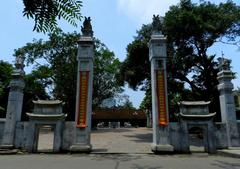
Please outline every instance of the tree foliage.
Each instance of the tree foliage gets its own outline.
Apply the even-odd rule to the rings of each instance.
[[[40,66],[35,70],[34,70],[30,73],[25,75],[24,78],[25,85],[24,92],[23,103],[23,107],[22,112],[32,112],[34,107],[33,102],[33,100],[39,100],[37,99],[44,100],[51,99],[49,93],[44,89],[47,87],[50,85],[51,85],[51,81],[49,79],[51,72],[49,68],[45,66]],[[27,118],[26,114],[23,113],[22,116],[22,120],[26,120]]]
[[[193,98],[199,100],[208,100],[212,101],[211,107],[211,111],[215,111],[219,112],[219,103],[217,86],[218,82],[217,80],[218,64],[215,60],[215,55],[210,55],[206,52],[214,43],[225,40],[227,41],[223,43],[227,43],[238,44],[238,36],[240,33],[240,8],[231,1],[217,5],[207,2],[202,2],[199,4],[194,4],[189,0],[182,0],[179,5],[171,7],[169,12],[166,13],[163,26],[164,28],[164,33],[168,36],[168,41],[172,46],[171,52],[174,57],[171,61],[174,67],[170,71],[174,78],[186,83],[191,87]],[[191,77],[190,74],[194,74]]]
[[[129,86],[134,89],[136,89],[139,87],[145,87],[147,82],[150,80],[150,63],[148,59],[148,54],[149,48],[148,50],[147,42],[139,40],[135,40],[127,46],[127,58],[126,58],[121,66],[121,71],[119,80],[123,83],[124,80],[128,82]]]
[[[40,40],[36,40],[32,43],[29,43],[25,46],[16,50],[14,55],[21,55],[25,56],[28,64],[33,64],[37,67],[38,73],[47,72],[47,74],[43,73],[44,76],[39,76],[39,82],[49,87],[49,91],[53,99],[57,99],[61,100],[65,103],[64,108],[64,112],[68,113],[68,118],[72,120],[74,117],[76,96],[77,66],[77,42],[81,34],[75,33],[64,33],[59,29],[55,34],[49,34],[49,40],[45,41]],[[115,74],[119,71],[119,60],[115,58],[114,53],[110,51],[105,45],[98,40],[95,40],[94,74],[93,93],[93,108],[98,107],[105,98],[113,97],[116,93],[121,92],[121,87],[118,85]],[[39,67],[38,62],[44,63],[44,66]]]
[[[13,69],[12,65],[7,62],[0,60],[0,91],[0,117],[3,117],[5,115],[7,106],[8,97],[9,87],[8,88],[11,78],[11,74],[13,70]]]
[[[61,19],[62,18],[74,26],[77,26],[77,21],[81,19],[81,13],[82,1],[76,0],[23,0],[24,5],[23,14],[25,17],[34,19],[35,24],[33,30],[35,30],[38,32],[53,32],[56,30],[57,26],[57,19]]]
[[[28,112],[32,111],[33,107],[33,102],[32,104],[33,99],[48,99],[49,95],[46,93],[45,88],[47,86],[46,82],[43,82],[43,79],[47,76],[48,72],[44,71],[43,72],[43,67],[39,67],[38,69],[24,76],[24,80],[26,85],[24,89],[24,93],[23,110],[24,112]],[[5,117],[7,111],[7,107],[9,91],[9,85],[12,78],[12,73],[13,69],[14,69],[12,65],[6,62],[2,61],[0,61],[0,73],[1,71],[0,78],[0,117]],[[26,117],[25,115],[22,117],[24,121]]]
[[[240,29],[240,8],[231,1],[217,5],[209,2],[202,1],[198,4],[191,3],[191,0],[182,0],[178,5],[172,6],[163,19],[163,33],[167,36],[168,50],[168,61],[167,65],[168,73],[168,87],[169,103],[175,104],[173,100],[177,100],[180,98],[186,100],[212,100],[211,111],[218,111],[218,100],[217,80],[218,64],[215,60],[215,54],[209,55],[207,52],[210,47],[217,42],[229,43],[234,44],[238,44]],[[135,89],[145,84],[143,89],[147,91],[142,106],[151,105],[148,101],[150,101],[150,94],[149,89],[150,85],[149,81],[150,77],[150,66],[147,42],[149,41],[151,33],[151,24],[147,25],[143,25],[141,29],[138,31],[134,41],[127,46],[127,57],[123,63],[121,71],[123,75],[122,78],[129,83],[132,88]],[[184,84],[188,84],[192,90],[184,89]]]
[[[97,107],[101,104],[104,99],[113,98],[117,94],[122,92],[123,90],[118,83],[117,76],[118,73],[119,75],[119,69],[121,62],[116,58],[115,57],[114,53],[110,51],[109,50],[105,45],[98,40],[96,40],[95,43],[95,50],[94,71],[93,92],[93,107]]]

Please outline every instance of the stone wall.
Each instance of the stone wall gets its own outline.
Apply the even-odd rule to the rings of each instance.
[[[17,122],[16,126],[15,141],[14,143],[16,148],[23,149],[25,149],[27,145],[27,137],[28,133],[27,131],[29,122]],[[63,132],[62,149],[63,150],[70,150],[70,147],[73,143],[74,134],[75,122],[65,122],[65,124]],[[3,135],[4,127],[5,123],[5,119],[0,119],[0,143],[1,143]]]
[[[180,138],[183,138],[184,134],[187,134],[182,132],[180,129],[180,123],[176,122],[174,123],[170,123],[170,142],[174,147],[174,151],[181,152],[183,151],[181,150],[185,150],[185,147],[183,147],[187,144]],[[227,148],[227,138],[226,129],[226,125],[222,123],[214,123],[216,143],[216,148],[219,149]],[[238,123],[238,126],[240,132],[240,123]]]
[[[240,135],[240,121],[238,121],[238,129]]]
[[[74,138],[75,134],[74,136],[75,132],[74,134],[75,128],[75,122],[73,122],[67,121],[69,122],[65,122],[65,125],[63,133],[62,148],[62,150],[70,150],[70,146],[73,145]]]
[[[25,149],[27,146],[27,139],[28,133],[27,131],[29,122],[18,122],[16,125],[15,143],[15,147],[21,149],[21,148]],[[74,134],[75,122],[65,122],[65,125],[63,131],[62,148],[62,150],[66,151],[70,150],[70,147],[73,143]],[[0,129],[1,127],[1,122],[0,124]]]
[[[215,123],[215,129],[216,143],[217,149],[221,149],[226,148],[228,147],[227,138],[226,128],[226,124],[222,123]]]
[[[15,147],[20,149],[22,148],[26,148],[27,141],[27,137],[28,131],[27,132],[28,126],[29,123],[27,122],[17,122],[16,125],[16,130],[15,137],[14,141]]]
[[[170,144],[174,146],[174,150],[178,152],[181,152],[184,148],[185,144],[181,138],[184,133],[181,133],[180,128],[180,123],[176,122],[172,123],[170,123],[170,129],[169,127],[170,135]],[[27,136],[28,122],[18,122],[16,125],[15,144],[16,148],[21,148],[25,149],[26,148],[27,140]],[[66,151],[70,151],[70,147],[73,143],[74,134],[75,122],[65,122],[64,130],[63,131],[62,150]],[[220,149],[227,148],[227,144],[226,125],[222,123],[216,123],[214,124],[215,128],[216,144],[218,149]],[[3,134],[4,129],[5,119],[0,119],[0,142],[1,142]],[[240,122],[238,122],[238,129],[240,133]]]
[[[176,122],[172,123],[174,122],[170,123],[170,127],[169,129],[170,133],[169,138],[170,136],[170,144],[174,146],[174,151],[180,152],[184,149],[183,144],[185,143],[182,143],[182,139],[181,138],[182,136],[180,132],[180,127],[179,123]]]
[[[4,118],[0,118],[0,144],[2,141],[3,135],[5,122],[7,120]]]

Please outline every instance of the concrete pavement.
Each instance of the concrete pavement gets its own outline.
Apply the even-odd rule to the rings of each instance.
[[[226,156],[240,158],[240,147],[231,147],[228,149],[218,150],[218,154]]]
[[[114,129],[102,128],[104,129],[93,130],[91,134],[91,143],[93,147],[93,153],[131,153],[129,154],[137,153],[152,154],[151,148],[152,138],[152,129],[146,128],[120,128]]]
[[[238,158],[234,158],[218,156],[211,156],[207,154],[180,155],[160,155],[138,154],[80,154],[82,155],[76,154],[72,155],[68,154],[61,155],[51,154],[33,154],[29,155],[10,155],[0,156],[0,168],[3,169],[68,169],[164,169],[162,168],[171,169],[235,169],[240,169],[240,161]]]
[[[123,153],[128,154],[153,154],[151,150],[150,146],[152,142],[152,129],[146,128],[124,128],[114,129],[102,128],[97,130],[93,130],[91,134],[91,144],[93,145],[93,149],[92,153],[97,154],[99,153],[104,154],[115,153],[119,154]],[[49,152],[49,148],[52,148],[53,144],[53,132],[43,131],[39,139],[39,150],[45,152]],[[220,155],[232,157],[240,157],[240,148],[233,147],[228,149],[218,150],[218,154]],[[204,148],[202,147],[191,146],[191,150],[194,152],[203,152]]]
[[[171,169],[240,169],[240,162],[239,158],[231,158],[234,157],[240,157],[235,155],[240,153],[240,149],[233,148],[226,150],[219,150],[219,154],[214,155],[210,155],[201,151],[195,151],[198,153],[175,155],[156,155],[151,152],[149,147],[152,141],[151,129],[143,128],[128,128],[124,129],[101,129],[93,131],[91,135],[92,137],[93,150],[91,154],[46,154],[42,153],[36,154],[19,153],[15,155],[0,155],[0,169],[75,169],[164,169],[162,168]],[[43,150],[53,146],[49,141],[53,139],[49,132],[43,132],[43,133],[40,139],[41,145],[38,147]]]

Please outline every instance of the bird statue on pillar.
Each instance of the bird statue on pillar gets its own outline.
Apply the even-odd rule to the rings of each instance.
[[[91,36],[92,37],[93,36],[93,32],[91,22],[91,18],[89,17],[85,17],[85,19],[83,23],[83,26],[81,26],[81,29],[83,36]]]
[[[155,34],[162,34],[162,25],[159,15],[153,15],[152,29],[152,33]]]
[[[25,57],[21,56],[16,56],[15,61],[15,65],[16,69],[21,69],[22,71],[24,67],[24,63]]]

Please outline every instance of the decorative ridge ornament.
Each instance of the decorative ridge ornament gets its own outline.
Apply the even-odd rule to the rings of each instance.
[[[160,16],[158,15],[153,15],[152,30],[152,34],[162,34],[162,24],[160,18]]]
[[[219,66],[219,70],[222,71],[226,70],[230,71],[231,69],[231,65],[230,67],[231,61],[230,59],[227,59],[223,57],[220,58],[218,58]]]
[[[91,36],[92,37],[93,36],[93,32],[91,22],[91,18],[89,17],[85,17],[85,19],[83,23],[83,26],[81,26],[81,29],[83,36]]]
[[[16,69],[24,70],[23,69],[25,65],[24,64],[25,57],[23,56],[16,56],[15,61],[15,65]]]

